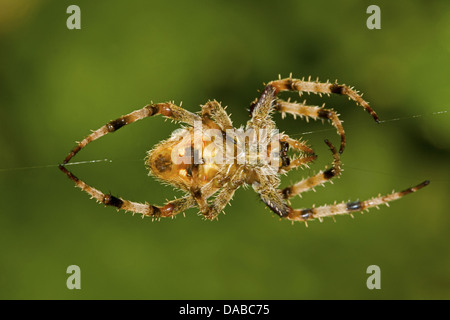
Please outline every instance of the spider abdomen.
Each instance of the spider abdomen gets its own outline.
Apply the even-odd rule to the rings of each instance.
[[[214,142],[200,140],[194,133],[194,128],[179,130],[175,131],[171,138],[157,145],[153,150],[149,151],[146,160],[146,165],[152,175],[161,180],[184,190],[190,190],[194,183],[201,188],[213,179],[223,164],[219,161],[216,161],[216,155],[219,149]]]

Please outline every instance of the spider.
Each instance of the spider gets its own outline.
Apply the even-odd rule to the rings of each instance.
[[[351,87],[335,83],[295,79],[291,77],[269,82],[259,96],[249,107],[251,118],[243,128],[235,129],[225,109],[215,100],[206,102],[199,113],[192,113],[172,103],[153,103],[110,122],[93,132],[76,145],[59,167],[75,184],[79,188],[104,205],[154,218],[172,217],[193,207],[198,207],[204,218],[211,220],[216,219],[230,201],[238,187],[250,185],[268,207],[281,218],[293,221],[306,221],[316,219],[322,221],[323,217],[350,214],[388,203],[420,189],[429,184],[428,180],[408,189],[362,201],[346,202],[309,208],[295,209],[290,206],[289,199],[342,175],[340,156],[344,151],[346,144],[344,129],[337,113],[331,109],[278,99],[278,94],[284,91],[305,92],[317,94],[337,94],[346,96],[364,109],[379,123],[378,116],[365,100]],[[184,128],[175,130],[170,138],[158,144],[148,152],[145,161],[150,175],[185,192],[185,196],[168,202],[162,206],[134,202],[106,194],[90,186],[71,173],[65,166],[78,152],[92,142],[131,123],[158,114],[184,124]],[[274,111],[280,112],[283,118],[287,114],[306,118],[328,120],[335,127],[340,138],[339,152],[328,140],[324,140],[332,154],[333,159],[331,167],[283,189],[279,189],[280,176],[295,168],[306,167],[317,157],[313,150],[303,141],[290,138],[287,134],[279,133],[271,116]],[[294,156],[289,157],[288,151],[295,152]]]

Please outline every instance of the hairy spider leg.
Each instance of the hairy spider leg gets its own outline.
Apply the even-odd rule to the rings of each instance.
[[[317,157],[314,152],[305,142],[293,139],[286,135],[284,135],[280,138],[281,150],[281,159],[282,163],[279,170],[280,171],[286,172],[294,168],[297,168],[301,166],[305,166],[308,167],[308,163],[314,161]],[[287,155],[288,149],[290,147],[305,153],[310,156],[305,156],[301,155],[291,160]]]
[[[202,117],[203,123],[210,127],[219,129],[223,131],[229,129],[233,129],[233,125],[230,118],[223,107],[217,101],[213,100],[214,101],[209,101],[204,105],[202,107]]]
[[[75,176],[62,165],[58,166],[75,184],[78,188],[92,196],[90,197],[95,199],[99,202],[112,207],[134,213],[139,213],[145,216],[155,218],[168,217],[172,217],[196,205],[195,200],[190,195],[168,202],[163,206],[157,206],[129,201],[109,194],[105,194],[95,188],[90,186]]]
[[[342,171],[340,157],[334,146],[327,140],[324,141],[329,147],[333,155],[333,162],[332,167],[324,171],[320,171],[315,175],[311,177],[302,180],[292,185],[281,190],[281,193],[286,200],[290,198],[312,189],[318,185],[322,185],[326,182],[331,180],[332,178],[340,176]]]
[[[63,165],[68,163],[78,152],[91,142],[96,140],[109,133],[114,132],[126,125],[145,118],[159,114],[177,121],[183,122],[193,126],[195,121],[201,121],[201,118],[197,115],[173,104],[169,103],[160,103],[156,104],[151,104],[146,106],[141,109],[132,112],[108,123],[92,133],[81,141],[77,145],[68,155],[63,161]]]
[[[260,197],[265,204],[274,212],[282,218],[286,218],[293,209],[287,204],[285,200],[289,198],[289,192],[293,192],[288,188],[282,190],[274,189],[271,184],[266,183],[262,183],[260,188],[261,190],[255,189],[260,195]],[[321,174],[321,179],[330,179],[334,176],[339,175],[341,171],[341,167],[340,158],[334,146],[327,140],[324,141],[329,147],[333,154],[334,159],[332,168],[328,170]],[[313,181],[319,184],[319,181]],[[265,179],[262,176],[261,179]]]
[[[271,117],[271,113],[273,112],[273,104],[276,97],[276,89],[271,86],[266,86],[258,99],[254,102],[252,104],[250,108],[251,120],[249,120],[246,127],[247,129],[251,128],[256,129],[263,129],[270,130],[275,128],[275,124]]]
[[[379,124],[379,118],[375,112],[363,98],[352,88],[344,84],[332,83],[327,82],[323,83],[316,81],[310,81],[310,79],[307,81],[296,79],[290,77],[288,78],[276,80],[269,82],[267,86],[272,86],[275,90],[275,95],[283,91],[296,91],[300,93],[305,92],[309,92],[317,94],[331,94],[346,95],[350,99],[356,102],[356,104],[362,106],[373,118]]]
[[[316,106],[309,106],[302,103],[292,103],[288,101],[284,101],[280,99],[276,99],[274,108],[281,113],[283,118],[285,117],[286,113],[292,114],[296,119],[296,116],[305,117],[307,121],[310,117],[315,120],[320,119],[328,119],[331,123],[336,129],[338,134],[341,138],[341,141],[339,153],[343,153],[346,143],[346,139],[344,130],[340,119],[338,115],[334,110]]]
[[[290,212],[285,218],[292,221],[305,221],[313,219],[319,219],[321,222],[324,217],[326,217],[347,214],[351,214],[355,212],[359,212],[373,207],[377,207],[383,204],[388,205],[392,201],[399,199],[408,194],[415,192],[428,185],[431,181],[427,180],[418,185],[399,192],[394,192],[383,196],[379,195],[370,199],[365,201],[343,202],[339,204],[327,205],[314,208],[302,209],[294,209],[290,208]]]
[[[232,199],[235,192],[239,187],[245,183],[245,180],[243,176],[243,170],[241,169],[236,172],[232,179],[229,181],[222,187],[211,205],[209,206],[207,211],[203,213],[205,217],[210,220],[216,219],[220,213]]]

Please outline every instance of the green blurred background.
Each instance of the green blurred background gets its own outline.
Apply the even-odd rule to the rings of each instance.
[[[254,1],[31,1],[1,0],[0,5],[0,185],[1,199],[0,230],[0,299],[450,299],[450,215],[448,210],[450,142],[449,113],[432,114],[450,109],[448,101],[450,65],[450,3],[446,1]],[[347,135],[347,148],[342,157],[345,171],[342,178],[292,201],[294,207],[299,208],[345,200],[365,199],[378,194],[401,190],[430,178],[428,187],[387,207],[364,214],[309,223],[309,227],[280,220],[263,205],[252,189],[240,189],[218,222],[205,221],[192,209],[183,217],[156,222],[103,207],[78,190],[56,167],[81,138],[109,121],[151,102],[174,101],[195,112],[210,98],[226,104],[236,126],[248,121],[247,108],[266,82],[293,72],[294,77],[310,76],[356,86],[383,120],[399,119],[377,125],[366,112],[343,97],[302,96],[312,104],[325,104],[340,112]],[[160,204],[181,194],[147,176],[143,161],[147,149],[170,135],[177,125],[158,117],[137,122],[88,146],[73,161],[106,159],[113,161],[71,166],[72,172],[94,187],[131,200]],[[323,139],[328,138],[336,144],[340,140],[331,126],[274,116],[280,128],[295,137],[307,139],[320,157],[310,170],[297,171],[283,178],[283,186],[316,172],[332,161]],[[66,268],[73,263],[81,268],[81,290],[66,289]],[[366,8],[372,3],[381,7],[381,30],[368,30]],[[66,8],[73,3],[81,8],[81,30],[68,30]],[[366,289],[367,267],[374,264],[381,268],[381,290]]]

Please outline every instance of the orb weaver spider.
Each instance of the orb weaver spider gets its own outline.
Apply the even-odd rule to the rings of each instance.
[[[93,132],[79,143],[68,155],[59,167],[78,187],[104,205],[154,218],[172,217],[193,207],[198,207],[204,218],[212,220],[217,218],[219,214],[231,200],[236,190],[242,186],[251,185],[266,205],[281,218],[293,221],[307,221],[315,218],[321,221],[324,217],[349,214],[385,204],[421,189],[429,184],[428,180],[408,189],[363,201],[347,202],[310,208],[294,209],[288,203],[289,199],[341,175],[341,166],[340,155],[344,151],[346,144],[344,129],[337,113],[331,109],[282,100],[276,96],[283,91],[305,92],[317,94],[337,94],[346,96],[364,109],[379,123],[378,117],[365,100],[351,87],[336,83],[294,79],[290,77],[269,82],[258,98],[250,106],[251,119],[247,123],[245,128],[235,129],[225,109],[216,101],[208,101],[201,109],[200,114],[192,113],[172,103],[153,103],[110,122]],[[65,166],[78,152],[92,142],[131,123],[158,114],[186,125],[184,129],[176,130],[170,138],[156,145],[147,155],[145,161],[151,175],[185,192],[185,196],[166,203],[162,206],[134,202],[106,194],[90,186],[71,173]],[[280,112],[283,117],[287,114],[306,118],[328,120],[335,127],[340,138],[339,152],[327,139],[325,142],[331,151],[333,158],[332,166],[312,176],[283,189],[279,189],[281,174],[285,174],[294,168],[305,167],[317,157],[312,149],[303,141],[290,138],[287,134],[279,133],[271,116],[274,111]],[[297,153],[292,159],[288,155],[289,148]],[[198,134],[199,131],[213,131],[212,134]]]

